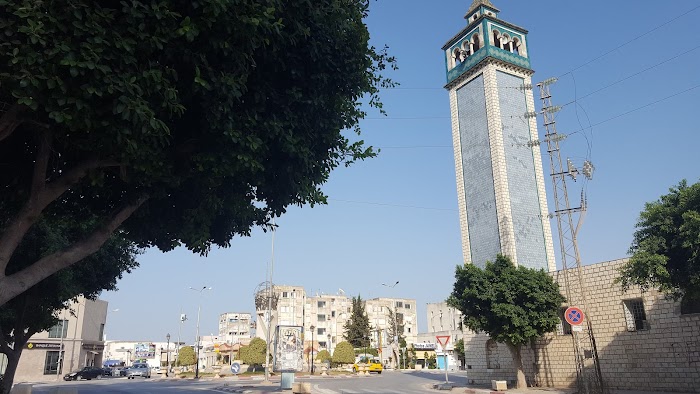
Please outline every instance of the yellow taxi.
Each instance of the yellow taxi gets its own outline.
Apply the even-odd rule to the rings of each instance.
[[[361,372],[365,371],[374,372],[381,374],[383,370],[383,367],[380,360],[376,358],[358,357],[353,365],[353,372]]]

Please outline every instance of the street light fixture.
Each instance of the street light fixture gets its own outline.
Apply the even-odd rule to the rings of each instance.
[[[169,377],[170,363],[169,353],[170,353],[169,345],[171,337],[169,333],[166,336],[167,343],[166,352],[166,374],[165,372],[166,377]]]
[[[204,286],[200,289],[189,287],[189,289],[199,292],[200,296],[198,306],[197,318],[196,333],[196,339],[195,344],[196,342],[197,349],[196,356],[197,354],[195,379],[199,379],[200,346],[201,348],[199,326],[200,322],[201,302],[201,298],[204,290],[211,290],[211,287]]]

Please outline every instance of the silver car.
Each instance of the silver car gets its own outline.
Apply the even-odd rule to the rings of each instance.
[[[151,378],[151,370],[148,364],[139,363],[134,364],[126,370],[126,375],[128,379],[133,379],[138,376],[138,377]]]

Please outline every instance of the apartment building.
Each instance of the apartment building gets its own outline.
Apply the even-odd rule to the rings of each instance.
[[[220,315],[219,318],[219,337],[223,338],[225,342],[232,343],[239,343],[243,341],[251,339],[252,325],[252,316],[250,313],[232,312],[228,312]]]

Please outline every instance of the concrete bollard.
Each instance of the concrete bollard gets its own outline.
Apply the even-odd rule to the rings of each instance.
[[[292,385],[292,393],[295,394],[311,394],[311,383],[307,382],[294,382]]]
[[[492,380],[491,382],[492,386],[492,390],[500,391],[504,391],[507,390],[507,383],[506,381]]]

